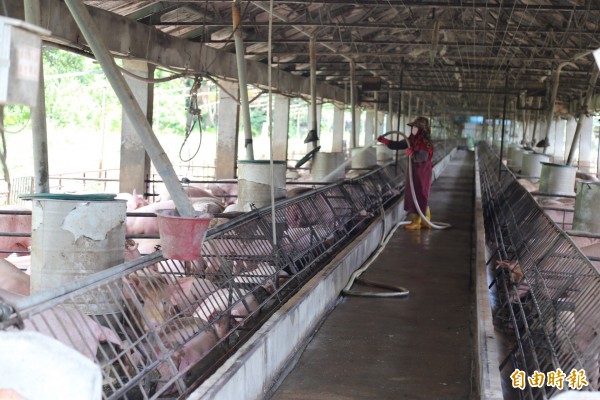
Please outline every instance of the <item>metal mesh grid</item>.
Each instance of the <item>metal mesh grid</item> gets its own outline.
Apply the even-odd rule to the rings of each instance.
[[[212,373],[275,310],[381,212],[387,203],[398,198],[404,181],[404,169],[390,165],[372,171],[358,178],[327,186],[277,203],[275,210],[276,232],[274,241],[271,209],[267,207],[246,214],[209,231],[198,260],[190,262],[165,259],[160,251],[125,263],[49,291],[22,298],[0,291],[0,329],[11,330],[22,328],[36,330],[54,337],[101,365],[103,376],[103,399],[184,398]],[[107,312],[101,315],[86,315],[75,307],[99,301]],[[438,153],[445,153],[447,148],[440,146]]]
[[[512,173],[499,163],[497,156],[485,145],[480,145],[478,149],[481,175],[482,193],[487,244],[493,253],[488,265],[495,259],[508,262],[509,267],[496,269],[496,274],[491,287],[497,298],[494,314],[496,327],[514,335],[510,350],[500,366],[504,373],[511,374],[517,368],[526,372],[529,377],[535,370],[545,373],[559,369],[568,374],[573,369],[586,371],[588,385],[582,389],[600,390],[599,370],[600,336],[600,274],[566,234],[543,211],[532,196],[519,184]],[[548,385],[538,388],[527,385],[524,391],[517,391],[519,398],[536,399],[547,399],[558,389]]]

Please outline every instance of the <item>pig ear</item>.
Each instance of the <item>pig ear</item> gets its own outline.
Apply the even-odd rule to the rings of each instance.
[[[134,188],[132,194],[132,195],[135,199],[137,196],[137,192],[136,188]]]
[[[133,279],[129,276],[123,276],[121,279],[123,284],[128,286],[135,294],[135,289],[137,285],[133,281]],[[123,296],[127,299],[132,299],[132,294],[131,296],[130,290],[124,287],[122,291],[123,292]]]

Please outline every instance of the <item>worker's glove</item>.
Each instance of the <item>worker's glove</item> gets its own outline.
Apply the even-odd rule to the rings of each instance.
[[[380,135],[377,137],[377,141],[385,145],[388,145],[390,142],[390,140],[386,138],[382,135]]]
[[[414,153],[412,149],[410,148],[409,147],[406,151],[407,156],[412,156]]]

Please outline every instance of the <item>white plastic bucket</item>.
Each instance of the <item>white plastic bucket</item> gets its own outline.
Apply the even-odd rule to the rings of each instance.
[[[120,264],[124,263],[126,204],[125,200],[98,200],[96,195],[39,195],[33,196],[32,219],[31,284],[31,294],[60,286],[74,280]],[[90,315],[119,314],[121,309],[115,299],[120,299],[119,293],[113,297],[107,290],[97,289],[78,296],[70,303],[83,312]]]
[[[544,194],[565,195],[575,195],[575,183],[577,168],[572,166],[567,165],[542,162],[542,169],[540,177],[540,181],[539,192]]]
[[[263,207],[271,203],[271,165],[269,160],[238,160],[238,211],[251,211],[251,203],[257,208]],[[273,176],[275,196],[276,200],[286,197],[286,161],[273,161]]]
[[[521,173],[523,176],[530,177],[539,178],[541,175],[542,166],[542,162],[550,162],[550,157],[546,155],[542,154],[534,153],[525,153],[522,157],[522,164]]]
[[[314,182],[334,182],[345,178],[345,168],[343,167],[344,161],[344,153],[340,152],[328,153],[319,152],[314,155],[311,171]]]
[[[512,170],[518,171],[522,169],[523,155],[523,149],[516,145],[512,145],[509,149],[508,156],[508,165]]]
[[[376,150],[376,157],[378,162],[382,162],[389,161],[393,159],[395,155],[395,151],[390,149],[385,145],[381,144],[379,144],[375,146]]]
[[[576,183],[576,197],[573,222],[573,229],[593,233],[600,233],[600,182],[594,182],[578,180]]]
[[[377,165],[377,150],[373,147],[362,147],[360,148],[355,148],[351,149],[351,158],[352,156],[351,165],[352,168],[370,168]]]

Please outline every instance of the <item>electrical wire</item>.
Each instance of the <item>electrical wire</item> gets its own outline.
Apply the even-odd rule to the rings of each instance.
[[[26,120],[24,125],[20,127],[16,130],[12,130],[6,129],[5,125],[4,124],[0,122],[0,131],[2,131],[6,133],[13,134],[19,133],[25,130],[29,125],[31,121],[31,117],[30,114],[27,120]]]
[[[188,162],[195,158],[199,152],[201,147],[203,134],[201,122],[201,110],[198,106],[198,98],[197,93],[200,88],[201,82],[201,78],[197,77],[194,82],[190,91],[190,100],[188,110],[188,116],[186,124],[186,131],[184,139],[179,150],[179,157],[182,162]],[[193,155],[186,159],[183,158],[182,153],[184,147],[194,129],[196,124],[198,125],[199,135],[199,143]]]
[[[161,83],[166,82],[177,79],[195,76],[199,75],[191,72],[180,73],[172,75],[167,77],[161,78],[148,78],[142,77],[124,68],[117,65],[117,67],[122,73],[135,79],[147,83]]]

